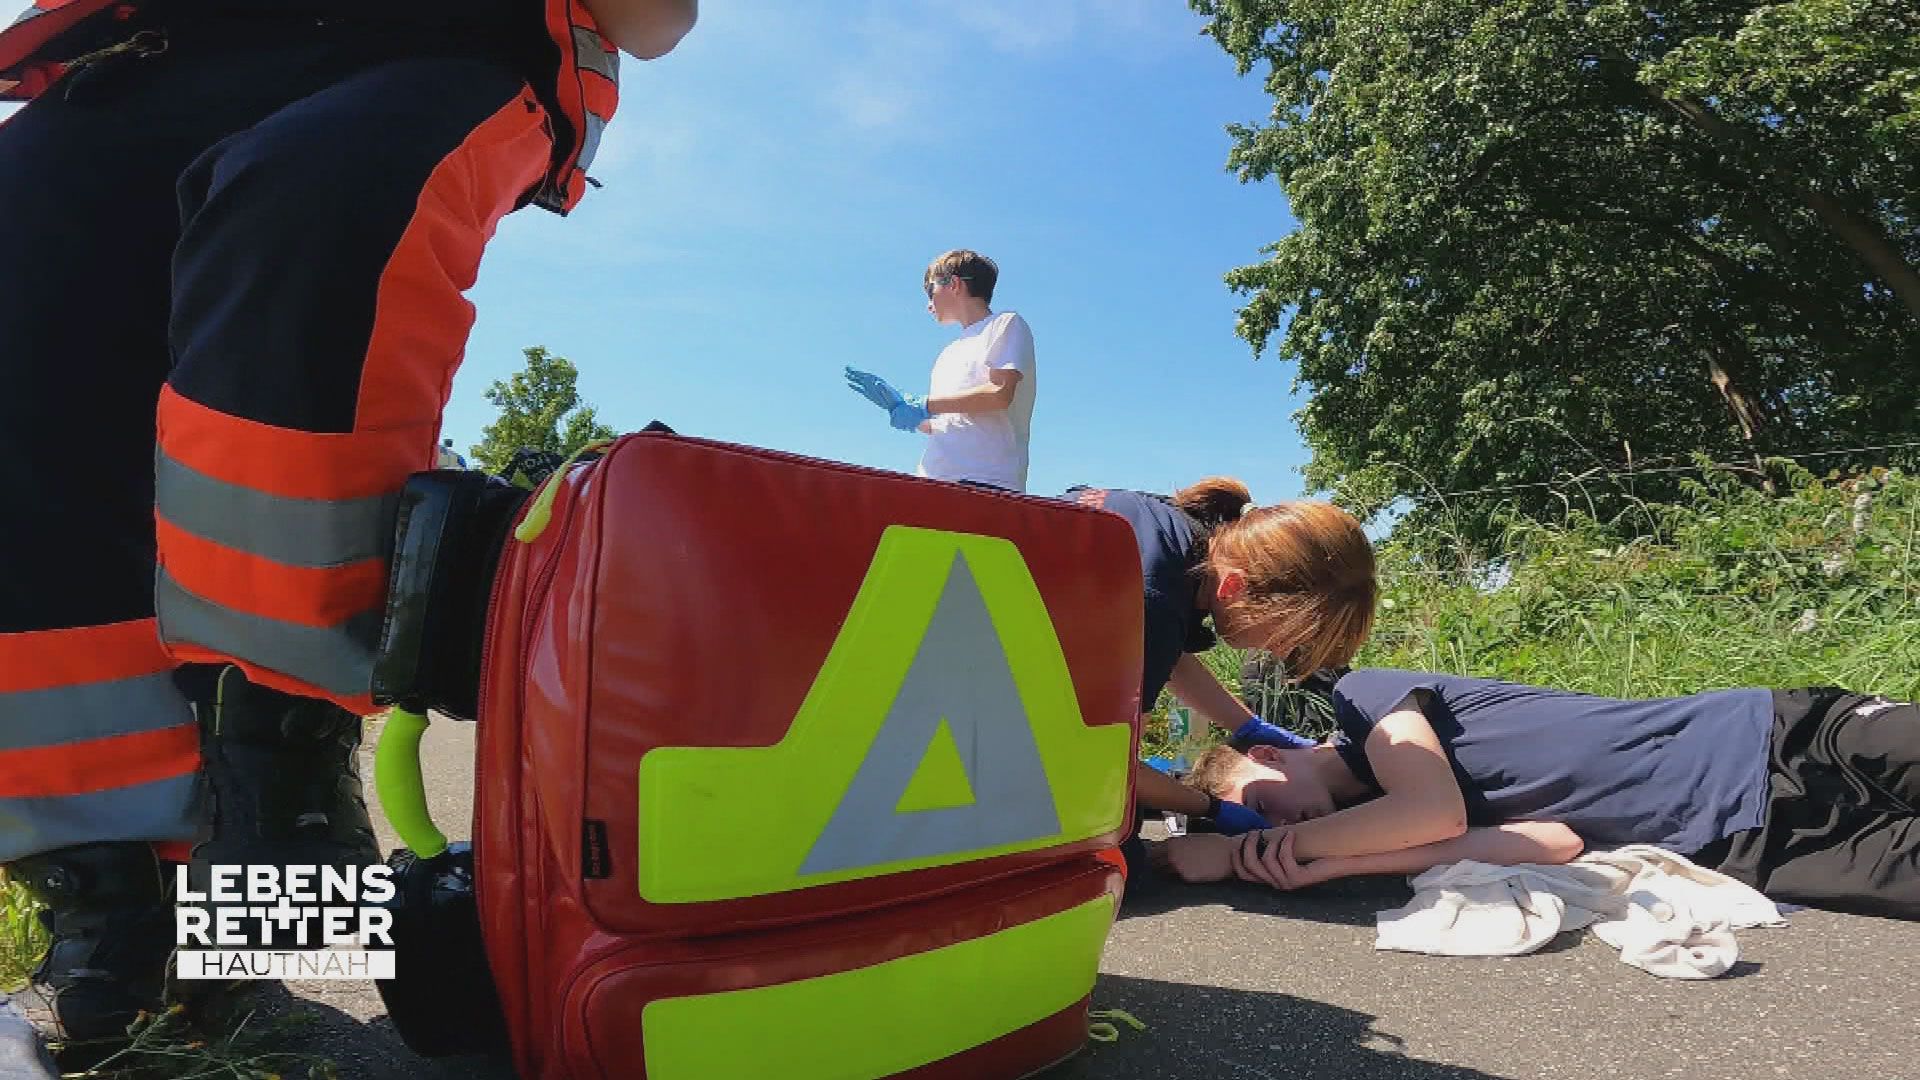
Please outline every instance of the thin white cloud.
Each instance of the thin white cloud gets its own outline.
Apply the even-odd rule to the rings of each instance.
[[[916,93],[904,80],[875,73],[844,70],[836,76],[827,100],[835,114],[846,124],[863,131],[883,131],[903,127],[920,106]]]
[[[1001,52],[1032,53],[1046,50],[1071,40],[1080,24],[1079,5],[1069,0],[1045,0],[1041,2],[1008,2],[1004,0],[969,0],[950,9],[951,16],[959,25],[981,37],[989,47]]]
[[[966,87],[981,76],[981,66],[995,56],[1022,63],[1065,52],[1078,52],[1090,63],[1152,62],[1192,38],[1201,23],[1176,0],[968,0],[958,5],[928,0],[909,4],[894,0],[870,0],[857,16],[799,31],[806,36],[789,43],[790,51],[834,57],[838,69],[818,93],[822,107],[835,121],[864,136],[896,138],[937,129],[942,88]]]
[[[591,193],[570,222],[522,214],[502,230],[499,261],[528,266],[560,266],[614,275],[667,266],[693,268],[739,236],[783,235],[829,209],[830,193],[858,190],[883,198],[911,179],[917,149],[996,121],[969,107],[968,88],[1012,65],[1057,63],[1060,55],[1095,63],[1126,62],[1118,50],[1131,38],[1148,44],[1191,31],[1197,20],[1173,0],[970,0],[962,8],[923,0],[850,0],[841,11],[774,5],[714,4],[682,46],[658,62],[624,64],[621,106],[591,170],[607,187]]]
[[[647,110],[636,119],[617,115],[615,122],[609,125],[596,153],[592,168],[595,175],[622,173],[632,169],[644,169],[652,171],[681,170],[695,158],[699,136],[694,119],[683,113]],[[645,104],[631,110],[641,114]]]
[[[838,24],[816,42],[820,55],[832,57],[833,75],[821,84],[819,103],[833,122],[863,137],[899,137],[924,126],[931,117],[932,93],[949,47],[924,20],[907,17],[896,4],[872,5],[863,16]]]
[[[1083,50],[1093,58],[1155,56],[1196,31],[1198,17],[1173,0],[972,0],[950,9],[953,20],[981,37],[989,47],[1001,52],[1030,54],[1064,48]]]

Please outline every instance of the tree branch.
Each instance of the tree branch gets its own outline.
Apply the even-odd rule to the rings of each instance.
[[[1839,200],[1795,180],[1767,160],[1765,155],[1754,151],[1746,134],[1716,115],[1702,102],[1686,95],[1669,95],[1647,85],[1644,92],[1726,149],[1738,153],[1781,190],[1789,194],[1813,211],[1816,217],[1849,248],[1870,273],[1882,280],[1911,312],[1920,317],[1920,272],[1910,265],[1871,217],[1853,210]]]

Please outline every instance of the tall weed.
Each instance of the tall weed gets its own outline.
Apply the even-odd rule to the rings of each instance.
[[[1820,476],[1775,462],[1784,489],[1776,496],[1757,491],[1727,472],[1708,469],[1687,485],[1687,505],[1640,505],[1623,518],[1602,522],[1573,512],[1565,523],[1512,522],[1501,554],[1490,560],[1471,554],[1439,533],[1391,537],[1377,549],[1383,594],[1373,636],[1355,664],[1476,675],[1618,697],[1676,696],[1715,688],[1837,685],[1909,700],[1920,697],[1920,479],[1889,469],[1852,477]],[[1331,718],[1314,704],[1287,697],[1273,676],[1239,677],[1245,657],[1221,647],[1207,656],[1208,663],[1255,708],[1317,736],[1331,729]],[[1164,693],[1142,734],[1145,751],[1165,753]]]

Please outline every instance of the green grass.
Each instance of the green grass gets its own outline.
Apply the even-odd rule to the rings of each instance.
[[[0,991],[10,992],[24,986],[30,972],[47,945],[47,937],[35,914],[39,906],[21,885],[6,879],[0,886]]]
[[[1382,552],[1383,602],[1378,624],[1360,663],[1495,677],[1611,696],[1656,697],[1738,685],[1777,689],[1833,684],[1909,700],[1920,694],[1920,563],[1915,520],[1920,516],[1920,481],[1893,471],[1835,482],[1798,473],[1787,496],[1774,499],[1710,474],[1687,507],[1652,507],[1628,521],[1604,524],[1578,518],[1561,527],[1516,526],[1501,560],[1473,565],[1409,545],[1387,544]]]
[[[1768,496],[1716,472],[1693,486],[1686,506],[1647,506],[1611,523],[1576,516],[1559,524],[1514,523],[1503,551],[1492,557],[1459,551],[1442,536],[1395,537],[1379,547],[1382,601],[1372,638],[1355,664],[1485,676],[1617,697],[1659,697],[1727,687],[1791,688],[1832,684],[1911,701],[1920,695],[1920,481],[1896,471],[1844,479],[1788,471],[1782,496]],[[1288,704],[1276,681],[1242,680],[1240,655],[1223,646],[1205,656],[1210,667],[1270,719],[1285,720]],[[1143,754],[1167,754],[1164,693],[1143,730]],[[1330,716],[1309,712],[1291,719],[1304,734],[1322,735],[1331,728]]]

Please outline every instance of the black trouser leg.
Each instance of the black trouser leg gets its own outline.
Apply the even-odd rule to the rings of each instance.
[[[1779,900],[1835,910],[1920,920],[1920,706],[1831,688],[1776,693],[1769,802],[1765,825],[1730,839],[1720,869]]]

